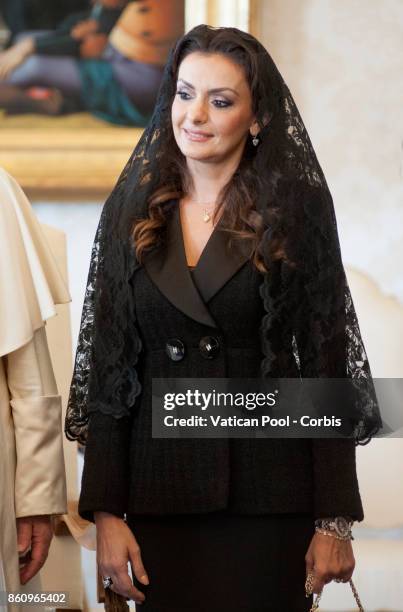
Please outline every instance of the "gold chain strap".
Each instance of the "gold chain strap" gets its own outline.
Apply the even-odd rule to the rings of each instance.
[[[351,578],[349,583],[358,607],[359,612],[365,612],[363,607],[357,590]],[[306,584],[305,583],[306,595],[307,597],[312,594],[312,590],[313,574],[314,573],[310,572],[307,577]],[[315,612],[318,610],[321,597],[323,593],[323,588],[317,595],[309,612]]]

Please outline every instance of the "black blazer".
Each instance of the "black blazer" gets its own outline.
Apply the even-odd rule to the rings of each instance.
[[[152,439],[151,434],[151,382],[153,377],[190,377],[194,378],[259,377],[262,354],[259,327],[265,312],[259,292],[262,276],[243,253],[227,250],[226,234],[216,226],[192,275],[187,266],[178,207],[176,207],[168,226],[167,246],[149,256],[144,264],[136,269],[131,280],[135,297],[137,323],[143,347],[136,367],[143,387],[131,415],[117,420],[101,413],[91,413],[78,513],[84,518],[93,520],[93,511],[102,510],[121,516],[125,514],[160,514],[208,512],[226,508],[231,512],[247,514],[288,513],[308,513],[317,518],[338,515],[348,515],[358,520],[364,519],[356,474],[354,441],[346,439]],[[206,354],[206,344],[218,346],[212,354]],[[297,376],[288,371],[284,376]]]

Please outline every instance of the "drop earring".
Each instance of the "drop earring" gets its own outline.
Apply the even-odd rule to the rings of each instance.
[[[252,143],[255,147],[258,146],[258,145],[260,141],[257,135],[255,135],[252,140]]]

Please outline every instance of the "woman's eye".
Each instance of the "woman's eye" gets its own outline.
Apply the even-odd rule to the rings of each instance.
[[[176,93],[182,100],[186,100],[190,98],[188,97],[182,97],[185,96],[189,96],[189,94],[187,92],[178,90]]]
[[[218,99],[213,101],[214,105],[218,108],[223,108],[233,105],[231,104],[233,103],[222,100],[218,100]]]

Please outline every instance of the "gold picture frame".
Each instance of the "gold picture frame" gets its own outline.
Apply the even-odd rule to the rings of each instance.
[[[20,116],[4,118],[0,115],[0,166],[12,174],[32,199],[63,199],[67,200],[104,198],[110,191],[142,133],[142,128],[131,128],[110,125],[86,113],[62,117]],[[238,27],[249,31],[254,0],[185,0],[185,29],[187,30],[199,23],[207,23],[214,26],[222,25]]]

